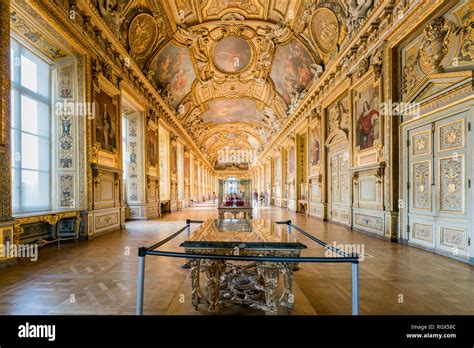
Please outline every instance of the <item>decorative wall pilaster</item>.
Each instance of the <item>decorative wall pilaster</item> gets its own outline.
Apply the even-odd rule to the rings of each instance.
[[[0,188],[0,244],[4,245],[7,243],[18,243],[20,230],[14,232],[13,223],[11,220],[11,198],[10,141],[10,94],[11,96],[10,86],[10,0],[5,0],[0,3],[0,75],[2,79],[0,86]],[[4,258],[0,256],[0,266],[3,264],[16,263],[16,258]]]
[[[53,171],[55,178],[56,189],[54,190],[57,194],[53,199],[53,210],[68,210],[78,208],[79,204],[78,190],[79,188],[79,180],[78,176],[81,166],[79,154],[78,140],[80,136],[78,129],[79,124],[88,116],[85,114],[78,115],[76,108],[79,103],[83,103],[83,99],[79,99],[78,86],[74,82],[79,80],[79,74],[75,58],[60,62],[55,65],[53,77],[55,80],[56,90],[53,96],[53,114],[56,122],[52,122],[55,135],[53,138],[53,160],[54,166]]]
[[[2,82],[0,85],[0,163],[3,163],[0,167],[0,221],[11,221],[11,184],[10,155],[10,78],[10,0],[5,0],[0,3],[0,76],[2,76]]]
[[[307,170],[308,166],[307,155],[308,140],[307,127],[305,127],[305,131],[297,135],[296,144],[296,196],[298,201],[297,210],[299,212],[308,213],[308,193]]]
[[[188,147],[185,147],[184,150],[183,169],[184,191],[184,207],[186,207],[190,206],[191,192],[191,156],[190,151]]]
[[[293,131],[288,137],[288,158],[287,173],[288,192],[287,190],[288,198],[288,203],[287,208],[290,210],[297,211],[297,190],[296,186],[297,182],[297,174],[296,170],[297,164],[297,146],[296,135]]]
[[[172,212],[178,210],[178,176],[177,153],[177,139],[175,134],[171,134],[170,139],[170,154],[169,152],[170,158],[170,194],[171,206],[170,208]]]

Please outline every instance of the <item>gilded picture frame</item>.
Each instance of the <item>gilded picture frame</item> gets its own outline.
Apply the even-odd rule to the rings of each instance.
[[[352,89],[352,142],[355,166],[359,166],[371,164],[379,161],[378,153],[383,144],[383,118],[380,109],[380,105],[382,98],[382,89],[379,78],[377,81],[372,71]]]
[[[93,154],[92,162],[99,164],[117,168],[121,168],[120,154],[121,152],[121,120],[120,91],[109,81],[100,74],[98,84],[94,86],[93,96],[95,111],[92,121],[92,132]]]
[[[149,122],[147,126],[146,135],[146,141],[147,147],[146,156],[147,170],[147,174],[153,176],[158,176],[158,130],[157,132],[158,126],[153,122]]]

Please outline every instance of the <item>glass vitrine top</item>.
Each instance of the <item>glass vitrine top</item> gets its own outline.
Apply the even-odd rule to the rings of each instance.
[[[189,248],[233,248],[235,247],[253,249],[304,249],[307,247],[298,241],[295,237],[287,232],[287,225],[279,225],[271,220],[255,219],[257,220],[235,219],[210,219],[203,222],[198,229],[194,231],[188,239],[179,246]]]

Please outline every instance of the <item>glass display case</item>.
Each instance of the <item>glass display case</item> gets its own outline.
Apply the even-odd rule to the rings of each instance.
[[[252,207],[253,202],[252,197],[251,185],[252,181],[248,179],[238,179],[231,178],[224,180],[219,180],[218,195],[218,207],[225,206],[248,207]]]

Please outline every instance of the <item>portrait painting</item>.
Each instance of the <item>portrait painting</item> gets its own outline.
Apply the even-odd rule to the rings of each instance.
[[[363,150],[371,148],[374,146],[375,141],[379,139],[379,124],[380,120],[379,111],[379,105],[378,88],[372,84],[358,92],[354,101],[355,103],[355,140],[356,146],[359,150]]]
[[[320,158],[320,128],[318,122],[310,131],[310,165],[314,167],[318,165]]]
[[[271,176],[271,164],[269,163],[267,163],[265,167],[266,182],[268,186],[269,184],[270,186]]]
[[[195,184],[195,190],[197,190],[196,184],[197,186],[198,172],[198,167],[197,163],[194,163],[193,169],[193,173]]]
[[[175,174],[177,171],[177,154],[176,147],[174,146],[172,146],[170,152],[170,165],[171,173]]]
[[[295,146],[293,145],[291,145],[290,149],[289,147],[288,160],[288,168],[289,178],[291,179],[294,177],[296,165],[296,161]]]
[[[275,156],[274,167],[274,177],[275,183],[279,183],[281,179],[281,158],[282,157],[278,156],[276,158]]]
[[[95,142],[100,144],[101,149],[112,153],[117,151],[118,147],[117,148],[118,126],[118,117],[117,102],[109,95],[102,90],[95,92],[95,111],[96,109],[95,118]]]
[[[217,99],[219,100],[214,100],[209,103],[209,108],[206,112],[202,114],[202,120],[206,123],[213,122],[211,123],[234,122],[259,122],[262,118],[262,114],[257,110],[257,106],[255,100],[245,99]]]
[[[157,137],[156,133],[152,130],[148,129],[147,133],[148,141],[148,161],[150,165],[156,167],[157,165]]]
[[[244,38],[230,36],[232,37],[226,37],[218,41],[214,49],[214,64],[220,69],[226,72],[237,72],[245,68],[249,63],[251,59],[252,53],[250,45]]]
[[[190,92],[191,86],[196,77],[191,60],[188,49],[183,47],[179,47],[169,42],[152,61],[149,69],[152,73],[152,79],[157,88],[160,90],[164,100],[175,109],[179,106],[183,98]]]
[[[275,85],[275,88],[285,101],[287,105],[291,105],[291,97],[303,89],[307,89],[311,83],[313,76],[310,66],[315,63],[309,52],[300,42],[294,39],[291,42],[285,45],[277,47],[274,58],[270,75]]]
[[[190,166],[189,168],[190,162],[190,158],[185,156],[184,158],[183,169],[186,182],[187,181],[190,174],[189,169],[190,171]]]

